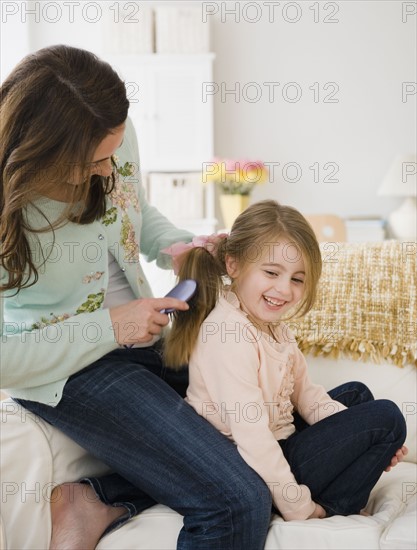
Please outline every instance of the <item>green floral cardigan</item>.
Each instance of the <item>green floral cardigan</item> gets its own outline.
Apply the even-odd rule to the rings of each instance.
[[[116,185],[108,200],[108,207],[102,219],[86,225],[69,222],[51,232],[28,234],[33,258],[39,258],[39,281],[15,295],[11,292],[1,294],[0,384],[10,395],[56,405],[60,400],[63,388],[68,377],[117,347],[109,312],[103,305],[109,278],[108,271],[109,251],[116,258],[136,297],[151,297],[152,293],[142,268],[142,260],[155,260],[161,268],[170,268],[170,257],[159,251],[175,242],[191,240],[193,234],[177,228],[156,209],[148,204],[142,184],[136,135],[132,123],[128,120],[123,144],[114,159],[116,167]],[[35,200],[25,213],[32,227],[45,227],[45,216],[52,222],[59,218],[66,204],[42,197]],[[5,279],[5,272],[0,272],[1,279]]]

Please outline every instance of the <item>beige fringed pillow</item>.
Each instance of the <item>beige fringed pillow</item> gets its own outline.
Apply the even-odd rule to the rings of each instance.
[[[416,303],[417,255],[417,243],[403,243],[396,241],[386,241],[369,243],[322,243],[321,248],[323,263],[323,271],[314,308],[303,319],[294,320],[291,325],[295,332],[300,349],[305,353],[310,353],[337,358],[341,353],[355,359],[374,362],[389,361],[401,366],[410,363],[417,365],[417,307]]]

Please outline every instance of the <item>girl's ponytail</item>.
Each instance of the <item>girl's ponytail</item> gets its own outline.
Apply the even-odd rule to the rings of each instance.
[[[200,327],[207,316],[215,306],[223,285],[222,277],[226,274],[223,251],[225,239],[219,239],[213,251],[203,247],[195,247],[184,253],[178,273],[178,280],[193,279],[197,281],[197,289],[195,294],[189,302],[190,309],[186,311],[175,312],[172,327],[165,343],[164,361],[167,366],[174,369],[178,369],[188,364],[191,353],[196,343]]]

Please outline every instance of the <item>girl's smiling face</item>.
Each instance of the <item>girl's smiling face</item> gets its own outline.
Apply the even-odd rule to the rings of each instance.
[[[304,262],[299,248],[286,237],[276,242],[267,243],[262,249],[261,253],[253,261],[247,260],[240,263],[230,256],[226,258],[227,271],[233,282],[232,288],[238,296],[242,310],[246,312],[255,323],[263,324],[276,322],[303,297],[304,289],[305,271]]]

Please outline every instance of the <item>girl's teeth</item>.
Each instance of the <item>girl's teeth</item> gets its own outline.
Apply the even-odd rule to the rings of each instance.
[[[280,302],[276,301],[274,301],[266,297],[263,298],[270,304],[274,306],[281,306],[286,302],[284,301]]]

